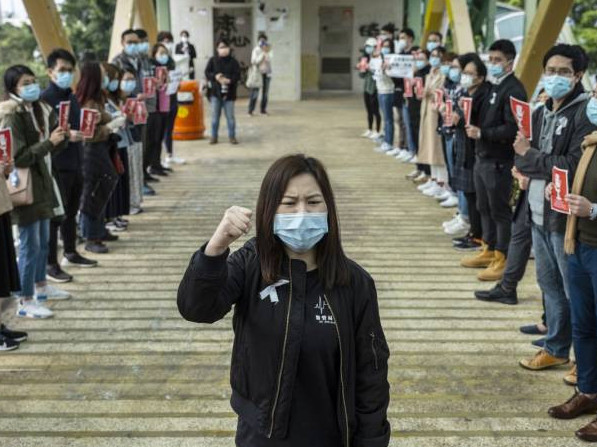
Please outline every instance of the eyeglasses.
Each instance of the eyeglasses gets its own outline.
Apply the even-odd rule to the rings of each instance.
[[[544,70],[545,75],[550,76],[556,75],[564,77],[571,77],[574,75],[574,71],[568,68],[561,68],[557,69],[552,67],[549,67]]]

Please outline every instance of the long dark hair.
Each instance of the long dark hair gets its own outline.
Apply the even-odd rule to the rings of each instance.
[[[90,100],[96,102],[100,107],[104,106],[106,99],[102,87],[103,79],[100,62],[90,61],[84,63],[81,67],[80,80],[77,86],[76,97],[80,105],[82,106]]]
[[[15,65],[8,68],[5,72],[3,78],[5,94],[5,99],[10,99],[10,94],[18,96],[17,86],[22,76],[28,75],[35,77],[34,72],[28,67],[24,65]],[[45,132],[45,122],[42,108],[39,100],[32,103],[33,111],[39,128],[42,133]]]
[[[329,232],[317,245],[317,261],[320,279],[327,291],[335,286],[345,286],[350,284],[350,278],[348,260],[342,248],[339,224],[334,196],[328,176],[322,163],[319,160],[300,154],[283,157],[277,160],[270,168],[263,179],[257,205],[256,216],[257,250],[259,257],[263,279],[267,283],[272,283],[279,279],[284,255],[284,247],[282,243],[273,233],[274,218],[290,180],[300,174],[311,174],[317,182],[322,192],[328,211],[328,218]]]

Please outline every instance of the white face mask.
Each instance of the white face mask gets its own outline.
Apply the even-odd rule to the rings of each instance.
[[[189,39],[188,38],[187,36],[181,36],[181,40],[183,43],[187,43]]]
[[[468,74],[462,74],[461,76],[460,83],[462,87],[467,89],[473,86],[473,76],[472,76]]]

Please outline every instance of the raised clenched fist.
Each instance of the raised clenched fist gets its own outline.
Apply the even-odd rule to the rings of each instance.
[[[205,254],[209,256],[218,256],[225,252],[230,245],[242,236],[248,234],[251,229],[251,225],[252,211],[243,207],[233,206],[226,211],[223,218],[209,242],[205,250]]]

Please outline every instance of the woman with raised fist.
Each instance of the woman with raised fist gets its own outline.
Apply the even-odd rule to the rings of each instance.
[[[387,417],[389,386],[387,379],[389,350],[381,325],[374,281],[365,270],[346,257],[342,248],[339,225],[333,193],[324,167],[318,160],[300,155],[283,157],[272,165],[262,183],[255,216],[256,236],[230,255],[230,245],[251,231],[252,211],[238,206],[228,209],[211,239],[193,257],[178,290],[178,308],[183,318],[196,323],[213,323],[223,318],[234,306],[232,323],[235,334],[231,365],[232,407],[239,417],[236,438],[236,446],[387,447],[390,437],[390,427]]]

